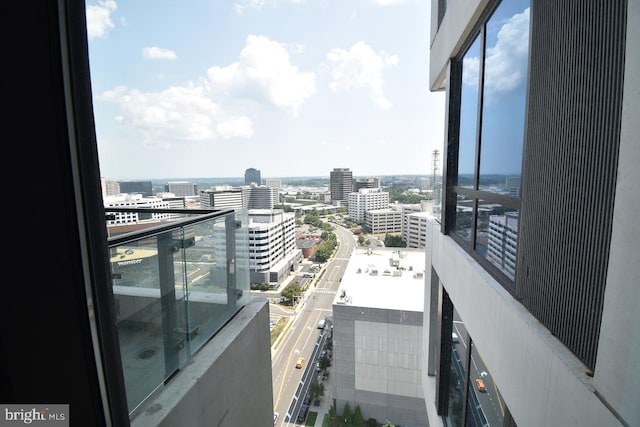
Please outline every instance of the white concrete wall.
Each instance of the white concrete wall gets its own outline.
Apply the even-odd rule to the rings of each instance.
[[[458,245],[450,238],[439,233],[440,225],[434,222],[432,245],[429,251],[433,266],[449,295],[519,427],[536,426],[613,426],[622,425],[595,394],[594,380],[587,375],[587,368],[558,340]],[[435,396],[435,390],[428,390],[427,398]],[[436,409],[427,402],[428,410]],[[425,314],[425,322],[430,319]]]
[[[640,144],[638,140],[640,133],[640,48],[640,1],[629,1],[626,43],[624,89],[619,159],[609,263],[597,360],[594,375],[594,382],[599,393],[630,426],[640,426],[640,226],[637,215],[640,210],[640,201],[638,187],[640,180]]]

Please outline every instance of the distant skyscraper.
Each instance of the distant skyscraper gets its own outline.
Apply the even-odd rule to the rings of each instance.
[[[271,188],[275,188],[279,190],[282,186],[282,184],[281,179],[277,178],[265,178],[265,184],[266,186]]]
[[[151,197],[153,194],[151,181],[119,181],[120,194],[121,193],[136,194],[140,194],[146,197]]]
[[[196,184],[184,181],[168,182],[165,186],[165,191],[172,193],[179,197],[194,196],[198,194],[197,186]]]
[[[370,177],[366,178],[357,178],[353,180],[353,191],[357,193],[360,189],[371,188],[380,188],[380,179],[376,177]]]
[[[331,200],[334,202],[342,202],[347,201],[349,192],[350,194],[353,190],[353,172],[348,168],[335,168],[330,173],[330,180],[329,189],[331,193]]]
[[[260,170],[258,170],[254,168],[249,168],[245,170],[245,185],[249,185],[252,183],[259,185],[261,184],[261,175]]]

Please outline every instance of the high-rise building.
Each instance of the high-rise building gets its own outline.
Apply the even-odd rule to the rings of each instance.
[[[223,186],[221,187],[217,187],[213,189],[201,190],[200,193],[200,207],[203,209],[231,209],[240,210],[245,208],[245,205],[243,196],[243,192],[241,188],[227,187]]]
[[[295,218],[294,213],[286,213],[281,210],[265,209],[248,209],[249,221],[248,235],[249,239],[249,263],[251,283],[260,284],[266,282],[275,285],[282,281],[291,271],[295,270],[303,258],[301,250],[296,247]]]
[[[422,387],[422,352],[419,344],[422,335],[424,294],[424,251],[386,248],[364,249],[359,248],[352,253],[333,303],[333,372],[335,387],[335,407],[343,408],[347,402],[353,410],[359,406],[364,417],[379,420],[392,420],[395,425],[428,426]]]
[[[369,177],[365,178],[355,178],[353,181],[353,191],[357,193],[360,189],[371,188],[380,188],[380,179],[376,177]]]
[[[270,187],[263,185],[252,184],[250,185],[240,187],[243,194],[243,207],[249,209],[273,209],[279,200],[279,193],[277,188]]]
[[[385,209],[389,207],[389,193],[383,191],[379,188],[365,188],[351,193],[348,196],[348,208],[349,218],[354,221],[359,222],[364,221],[365,213],[370,210],[381,209]]]
[[[429,425],[495,425],[524,427],[545,425],[618,426],[640,425],[640,376],[635,361],[640,360],[640,264],[637,259],[640,230],[637,223],[640,146],[636,138],[640,131],[640,2],[556,1],[549,0],[455,1],[432,1],[429,81],[431,91],[447,91],[441,218],[430,225],[425,255],[430,284],[425,294],[424,341],[424,391]]]
[[[261,174],[260,170],[253,168],[249,168],[245,170],[244,179],[244,181],[245,185],[249,185],[252,183],[259,185],[261,185],[262,184],[261,179]]]
[[[142,196],[149,197],[153,195],[152,182],[150,181],[118,181],[120,193],[137,194],[141,194]]]
[[[197,184],[184,181],[172,181],[165,184],[165,191],[174,194],[179,197],[186,197],[198,195],[198,191]]]
[[[330,173],[330,177],[329,190],[331,194],[331,201],[339,203],[348,201],[348,196],[353,190],[353,172],[348,168],[334,168]]]
[[[282,188],[282,182],[280,178],[265,178],[265,185],[268,187],[275,188],[279,190]]]

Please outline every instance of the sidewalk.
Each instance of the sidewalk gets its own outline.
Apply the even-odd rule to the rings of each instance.
[[[328,413],[333,401],[333,376],[332,367],[330,367],[326,369],[329,374],[327,379],[323,381],[325,388],[325,394],[322,398],[319,406],[312,405],[309,410],[318,413],[315,424],[315,427],[322,427],[324,418],[327,413]]]

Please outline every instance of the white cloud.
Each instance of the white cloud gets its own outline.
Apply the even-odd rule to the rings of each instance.
[[[168,148],[182,141],[205,141],[220,138],[249,138],[253,136],[252,120],[245,116],[231,114],[207,97],[205,88],[201,85],[190,84],[183,86],[174,86],[159,92],[143,92],[121,86],[101,94],[98,99],[114,102],[121,107],[121,114],[114,119],[123,126],[133,128],[140,133],[145,144]]]
[[[510,91],[520,86],[526,80],[527,65],[529,25],[529,7],[521,13],[514,15],[504,23],[498,32],[495,46],[487,48],[485,63],[485,89],[488,97],[504,92]],[[463,68],[463,82],[467,85],[477,86],[478,82],[479,62],[479,57],[469,57],[464,59]]]
[[[176,53],[171,50],[153,46],[154,47],[144,47],[142,51],[144,57],[148,59],[168,59],[173,60],[177,59]]]
[[[86,8],[87,30],[89,39],[100,38],[105,38],[110,30],[114,29],[114,24],[111,18],[111,13],[117,9],[117,3],[113,0],[106,0],[98,2],[98,5],[87,6]]]
[[[235,9],[238,14],[243,14],[246,9],[251,8],[259,10],[265,5],[269,4],[270,5],[275,6],[281,3],[286,3],[301,4],[306,2],[306,0],[243,0],[234,4]]]
[[[526,78],[528,48],[529,42],[528,38],[529,32],[529,7],[521,13],[514,15],[502,26],[498,33],[496,45],[487,49],[487,58],[485,64],[485,86],[492,92],[498,92],[509,91],[519,86]]]
[[[383,50],[377,53],[367,44],[360,41],[347,50],[337,48],[330,51],[327,55],[331,70],[332,81],[329,86],[334,92],[347,91],[353,89],[369,89],[370,96],[376,106],[383,108],[390,108],[391,104],[384,95],[384,80],[382,76],[384,68],[398,64],[398,56],[386,54]]]
[[[207,70],[208,79],[207,83],[213,92],[218,92],[230,95],[236,95],[263,102],[267,102],[277,107],[288,111],[295,116],[304,101],[316,94],[315,76],[314,72],[302,72],[291,63],[289,54],[284,45],[269,39],[263,36],[249,35],[245,46],[241,52],[238,61],[224,67],[213,66]]]

